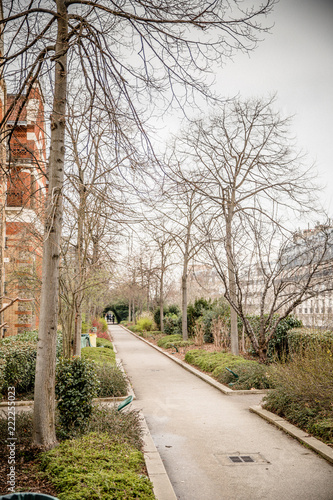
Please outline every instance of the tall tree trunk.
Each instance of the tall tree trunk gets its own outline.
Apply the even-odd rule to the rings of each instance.
[[[236,283],[234,265],[232,249],[232,240],[231,223],[231,219],[228,215],[226,222],[226,247],[227,259],[228,271],[229,291],[231,302],[235,304],[236,302]],[[231,315],[231,352],[236,355],[239,355],[238,331],[237,318],[237,314],[231,304],[230,317]]]
[[[75,309],[74,332],[74,344],[73,348],[74,356],[81,357],[81,344],[82,322],[82,306],[83,294],[82,290],[83,280],[83,233],[86,199],[85,188],[83,182],[80,182],[79,191],[80,200],[78,214],[78,229],[76,251],[75,289],[76,296],[73,302]]]
[[[161,332],[164,332],[164,285],[163,287],[164,274],[162,270],[161,272],[161,277],[159,294],[160,296],[160,302],[159,306],[160,310],[160,328]]]
[[[51,119],[51,144],[48,174],[49,180],[47,200],[43,253],[42,282],[40,315],[39,338],[37,348],[36,370],[34,404],[34,419],[33,440],[35,445],[50,448],[56,444],[55,423],[55,377],[58,304],[60,243],[62,224],[62,193],[64,172],[66,95],[67,91],[67,34],[68,26],[66,6],[64,0],[57,0],[58,23],[57,32],[54,97]]]
[[[182,274],[182,334],[183,340],[188,340],[188,336],[187,317],[187,271],[186,274]]]
[[[187,285],[188,263],[188,255],[187,248],[184,254],[184,258],[182,278],[182,334],[183,340],[188,340],[188,336],[187,313]]]

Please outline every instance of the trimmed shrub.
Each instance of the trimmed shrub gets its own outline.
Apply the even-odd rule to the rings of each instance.
[[[175,346],[180,347],[184,347],[188,346],[193,345],[194,342],[190,340],[183,340],[182,336],[178,334],[174,334],[172,335],[163,336],[163,337],[159,339],[157,343],[159,347],[168,349]]]
[[[98,348],[86,347],[81,349],[81,358],[85,360],[95,361],[94,362],[100,365],[108,364],[116,366],[116,356],[113,350],[108,347],[100,347]]]
[[[66,359],[62,358],[57,362],[56,373],[56,384],[55,391],[58,402],[57,406],[59,414],[59,420],[64,436],[68,436],[75,435],[79,429],[82,431],[85,427],[92,411],[92,399],[97,396],[99,388],[99,382],[96,376],[94,363],[85,359],[80,358]]]
[[[114,442],[108,434],[91,433],[76,440],[65,441],[52,450],[43,454],[41,466],[45,476],[55,486],[59,500],[107,500],[112,498],[122,500],[136,499],[149,500],[155,500],[152,484],[147,477],[143,475],[144,467],[144,458],[141,452],[126,443],[119,444]]]
[[[15,386],[17,394],[32,392],[34,389],[36,362],[36,347],[27,346],[26,348],[17,349],[17,350],[10,353],[6,356],[6,363],[4,369],[4,381],[6,386]]]
[[[224,373],[226,368],[232,369],[232,370],[242,363],[255,363],[252,361],[244,360],[243,357],[234,355],[230,353],[217,351],[211,352],[203,350],[197,349],[188,351],[185,356],[185,361],[199,368],[204,371],[211,373],[214,377],[218,377],[221,372]]]
[[[0,374],[1,392],[6,396],[8,386],[15,386],[17,394],[23,395],[34,391],[35,369],[36,361],[37,339],[38,333],[34,331],[18,335],[4,338],[0,340]]]
[[[96,341],[96,345],[97,347],[101,347],[108,348],[113,350],[113,346],[112,342],[108,339],[101,338],[97,338]]]

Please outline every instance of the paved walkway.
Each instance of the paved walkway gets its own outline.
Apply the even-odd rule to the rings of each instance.
[[[260,403],[261,395],[226,396],[125,330],[120,326],[114,325],[109,328],[120,359],[130,379],[137,399],[134,404],[143,411],[152,437],[162,459],[178,499],[187,500],[333,500],[333,467],[323,459],[256,415],[249,412],[248,407]],[[237,455],[254,457],[257,462],[233,464],[228,457]]]

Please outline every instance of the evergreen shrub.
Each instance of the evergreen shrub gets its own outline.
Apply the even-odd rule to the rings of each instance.
[[[173,334],[171,335],[166,335],[159,339],[157,343],[159,347],[168,349],[169,348],[176,346],[177,347],[184,347],[188,346],[193,345],[194,342],[191,340],[183,340],[182,336],[179,334]]]
[[[55,486],[59,500],[107,500],[111,499],[128,500],[132,499],[155,500],[151,481],[143,473],[145,468],[143,454],[127,443],[118,444],[107,434],[90,433],[75,440],[68,440],[63,442],[57,447],[43,454],[41,466],[45,477]]]
[[[75,435],[80,428],[81,432],[86,426],[92,411],[92,399],[97,396],[100,383],[96,376],[95,367],[94,363],[85,359],[76,357],[72,359],[66,359],[62,358],[58,361],[56,369],[56,385],[55,390],[57,401],[57,407],[59,414],[59,420],[64,436],[68,436]]]

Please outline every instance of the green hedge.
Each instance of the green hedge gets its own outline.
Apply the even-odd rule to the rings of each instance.
[[[320,346],[329,349],[333,344],[333,331],[325,331],[317,329],[303,328],[296,328],[288,332],[288,344],[290,353],[296,353],[302,350],[311,349],[315,349]]]
[[[96,346],[100,348],[101,347],[103,347],[108,348],[113,350],[113,345],[111,341],[106,339],[97,337],[96,340]]]
[[[210,352],[203,350],[196,349],[187,352],[185,356],[185,361],[199,368],[204,371],[211,373],[216,378],[220,373],[225,371],[226,368],[233,369],[242,363],[254,363],[253,361],[249,361],[245,360],[241,356],[237,356],[229,353],[216,351]]]
[[[0,391],[5,397],[7,394],[8,386],[14,386],[16,390],[17,395],[23,395],[26,393],[32,393],[34,389],[37,343],[37,338],[38,334],[35,332],[29,332],[15,336],[11,336],[0,340]]]
[[[145,467],[143,453],[126,443],[117,443],[107,434],[92,433],[75,440],[65,441],[52,450],[43,454],[42,463],[42,469],[46,478],[55,486],[59,500],[107,500],[112,499],[127,500],[131,499],[154,500],[153,485],[143,473]]]
[[[226,384],[231,384],[234,389],[241,389],[245,390],[256,389],[266,389],[273,386],[269,368],[265,365],[263,365],[254,360],[246,360],[241,356],[237,356],[227,352],[220,352],[218,351],[210,352],[200,349],[188,351],[185,356],[185,361],[195,366],[204,371],[209,373],[221,383]],[[235,376],[227,370],[227,368],[238,375],[237,381]]]
[[[108,347],[98,347],[100,348],[85,347],[81,349],[81,355],[82,359],[88,359],[100,365],[107,364],[116,365],[116,356],[113,350]],[[102,340],[105,342],[105,339]]]
[[[167,335],[159,339],[157,343],[159,347],[169,349],[167,348],[171,348],[175,346],[180,347],[184,347],[189,346],[194,344],[194,342],[189,340],[185,341],[180,334],[173,334],[171,335]]]
[[[88,360],[80,358],[66,359],[62,358],[57,362],[56,371],[56,378],[55,393],[57,400],[57,407],[61,427],[65,436],[75,435],[78,430],[82,431],[87,424],[92,411],[92,399],[97,396],[100,383],[96,376],[95,363]]]

